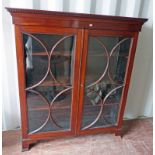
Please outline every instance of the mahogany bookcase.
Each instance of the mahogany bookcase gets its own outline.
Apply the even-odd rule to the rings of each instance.
[[[143,24],[147,19],[112,16],[93,15],[89,14],[69,13],[35,10],[25,9],[5,8],[11,13],[15,27],[15,31],[18,71],[19,90],[21,113],[22,143],[22,151],[29,150],[29,145],[43,139],[48,139],[54,137],[71,136],[93,134],[103,132],[110,132],[116,135],[121,135],[121,130],[129,85],[137,43],[138,35]]]

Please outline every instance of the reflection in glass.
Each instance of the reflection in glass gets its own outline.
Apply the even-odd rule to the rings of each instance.
[[[25,61],[25,73],[27,97],[28,119],[29,131],[28,129],[29,134],[40,132],[54,131],[61,130],[70,130],[71,101],[72,91],[73,68],[74,62],[74,36],[68,36],[48,34],[23,34],[23,38]]]
[[[89,43],[87,61],[85,84],[84,106],[83,109],[83,117],[81,127],[84,130],[90,128],[103,127],[112,126],[117,124],[117,119],[119,110],[119,106],[123,88],[126,68],[128,57],[130,46],[131,38],[115,37],[89,37]]]

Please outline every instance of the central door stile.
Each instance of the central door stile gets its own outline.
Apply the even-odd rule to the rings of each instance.
[[[87,60],[88,48],[88,30],[84,29],[83,29],[82,50],[81,57],[80,62],[81,60],[80,71],[80,75],[79,90],[78,108],[78,114],[77,125],[77,129],[76,134],[78,135],[80,134],[81,126],[82,118],[83,108],[84,92],[85,75],[86,69]]]
[[[82,55],[83,43],[84,29],[78,29],[76,39],[76,46],[74,58],[75,61],[73,62],[75,63],[74,66],[74,78],[73,82],[74,80],[73,91],[73,99],[72,116],[71,125],[72,131],[74,134],[75,135],[79,134],[77,133],[79,118],[79,105],[80,89],[80,84],[81,68],[82,63],[81,61]]]

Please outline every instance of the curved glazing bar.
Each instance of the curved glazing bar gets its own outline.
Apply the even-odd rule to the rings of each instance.
[[[68,87],[70,88],[67,88],[58,93],[54,98],[50,104],[50,108],[52,108],[52,106],[54,103],[54,102],[60,95],[69,90],[73,88],[72,87]]]
[[[48,52],[44,44],[36,37],[34,35],[25,33],[26,34],[30,36],[40,43],[45,50],[46,53],[48,57],[48,66],[47,71],[44,77],[37,83],[30,87],[26,88],[26,90],[29,90],[34,88],[40,85],[47,77],[47,76],[49,72],[52,78],[53,78],[55,82],[64,86],[64,87],[68,87],[69,86],[65,86],[64,83],[62,83],[55,78],[51,70],[50,65],[51,58],[55,48],[60,44],[58,43],[60,43],[67,38],[72,37],[70,36],[74,36],[72,35],[66,36],[57,41],[53,47],[52,48],[50,54]]]
[[[115,37],[98,37],[90,36],[87,60],[86,76],[86,80],[85,82],[89,81],[96,78],[97,77],[95,73],[99,75],[96,71],[94,65],[98,67],[98,72],[100,72],[100,74],[99,78],[84,88],[86,91],[83,109],[82,131],[91,128],[97,127],[99,126],[116,125],[118,116],[120,99],[121,99],[122,89],[124,86],[124,81],[123,83],[125,69],[127,60],[127,56],[129,52],[130,48],[130,44],[131,38]],[[95,56],[96,61],[92,60],[92,55]],[[105,50],[104,51],[106,52],[102,55],[101,51]],[[93,94],[96,90],[97,95]],[[122,82],[116,81],[120,80],[121,78]],[[123,66],[123,70],[121,70],[122,65]],[[111,74],[110,70],[111,72],[112,70],[112,76]],[[96,44],[99,43],[99,45]],[[97,42],[94,41],[96,40]],[[95,62],[97,63],[92,63]],[[121,76],[120,74],[121,71]]]
[[[51,58],[55,48],[64,40],[67,38],[71,37],[74,35],[70,35],[66,36],[62,38],[58,41],[57,41],[53,47],[52,48],[50,52],[49,61],[51,61]],[[52,72],[50,66],[50,62],[49,65],[50,71],[49,69],[50,74],[54,80],[58,83],[64,85],[62,86],[68,87],[66,86],[55,78]]]
[[[48,105],[48,110],[47,108],[48,112],[48,115],[44,123],[38,128],[28,133],[31,134],[35,133],[39,131],[45,126],[48,121],[50,117],[50,106],[48,101],[42,94],[35,90],[27,90],[27,91],[35,94],[40,96],[44,102],[45,103]]]
[[[112,49],[110,53],[110,55],[109,60],[111,58],[113,54],[117,47],[118,47],[124,42],[129,39],[131,38],[125,38],[123,39],[115,45]],[[108,68],[108,75],[109,79],[111,82],[111,84],[121,84],[119,83],[114,80],[113,80],[110,70],[110,68]]]
[[[95,38],[99,44],[103,47],[106,53],[107,59],[106,67],[105,68],[102,75],[100,76],[98,80],[97,80],[91,84],[85,87],[88,88],[89,88],[95,85],[101,81],[104,77],[108,69],[109,63],[109,54],[106,47],[102,41],[97,38]]]
[[[85,130],[93,126],[99,119],[102,113],[105,102],[110,95],[115,91],[118,89],[122,88],[124,86],[122,85],[120,86],[118,86],[110,91],[101,102],[101,105],[100,110],[97,116],[94,121],[82,129],[83,130]]]
[[[50,117],[53,122],[60,128],[64,128],[62,126],[58,124],[52,115],[52,111],[51,113],[52,107],[57,98],[61,95],[69,90],[73,89],[71,88],[73,87],[68,87],[70,88],[67,88],[58,93],[51,102],[50,105]]]
[[[72,90],[72,86],[67,83],[63,83],[56,78],[52,71],[51,61],[54,61],[54,58],[60,56],[62,57],[67,56],[68,58],[67,66],[71,65],[71,64],[73,60],[71,60],[72,56],[71,54],[67,54],[61,53],[61,51],[66,49],[71,52],[74,50],[73,47],[73,39],[65,40],[66,39],[72,37],[74,37],[74,35],[60,36],[59,35],[47,34],[47,39],[45,34],[43,34],[43,38],[42,39],[42,34],[38,34],[36,35],[34,34],[22,33],[27,36],[25,36],[25,42],[28,37],[35,39],[28,42],[33,46],[31,53],[31,56],[34,56],[34,58],[41,58],[36,60],[38,61],[36,62],[31,62],[35,64],[32,69],[32,70],[31,74],[27,75],[26,80],[28,75],[29,76],[33,75],[33,73],[40,73],[43,69],[45,72],[45,74],[43,74],[43,78],[38,79],[37,84],[36,82],[32,85],[28,86],[25,90],[28,92],[33,93],[31,97],[30,102],[35,102],[36,105],[31,104],[29,108],[29,113],[30,117],[28,116],[29,117],[28,121],[31,121],[31,127],[28,129],[30,130],[29,134],[34,134],[38,132],[53,131],[55,131],[59,129],[63,130],[68,129],[68,124],[70,124],[68,116],[70,115],[70,110],[71,106],[68,106],[70,98],[71,97],[67,97],[65,93],[70,90]],[[45,70],[45,66],[44,68],[37,72],[34,72],[33,69],[35,67],[38,69],[39,65],[36,64],[40,61],[40,65],[43,62],[39,60],[44,60],[47,64],[47,70]],[[67,105],[67,112],[65,109],[62,115],[59,111],[57,115],[57,112],[62,108],[60,107],[62,103]],[[40,107],[39,102],[40,98],[42,99],[42,103],[41,104],[45,103],[49,106],[46,106]],[[47,45],[49,45],[49,40],[53,41],[52,44],[51,51]],[[48,89],[48,83],[46,82],[53,82],[50,87],[52,88]],[[33,124],[34,121],[40,118],[40,122],[39,119],[36,125]],[[64,124],[60,125],[62,123],[62,119],[64,118],[67,117],[65,120]],[[40,96],[35,99],[34,99],[35,95],[36,95]],[[72,74],[71,70],[67,75],[68,75]],[[71,69],[71,67],[68,67],[64,69]],[[43,59],[47,57],[47,61],[45,60]],[[61,118],[56,118],[62,116],[60,115],[64,116]],[[54,53],[54,51],[57,52],[58,50],[58,53]],[[66,65],[66,61],[65,63],[62,65]],[[35,78],[35,75],[34,77],[31,78]],[[44,88],[47,87],[47,89]],[[37,113],[40,112],[40,114]],[[51,97],[48,96],[50,95]]]
[[[31,37],[39,43],[44,49],[46,54],[47,54],[48,58],[48,67],[50,62],[49,59],[50,61],[49,56],[49,55],[47,50],[45,46],[38,38],[31,34],[25,33],[23,33]],[[41,84],[46,78],[48,74],[49,70],[49,68],[48,68],[45,75],[43,77],[40,81],[32,86],[26,88],[26,90],[29,90],[34,88]]]

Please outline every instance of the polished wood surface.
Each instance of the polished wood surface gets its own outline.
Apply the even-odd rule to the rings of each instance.
[[[16,25],[15,27],[15,31],[16,37],[15,35],[16,43],[16,47],[17,59],[18,71],[18,75],[19,91],[20,101],[21,117],[21,122],[22,134],[22,138],[25,139],[27,138],[28,125],[27,124],[27,106],[26,101],[25,86],[24,65],[23,58],[24,56],[22,51],[20,50],[23,49],[22,36],[20,32],[20,30],[19,26]]]
[[[137,45],[138,37],[138,33],[135,33],[133,37],[132,43],[130,48],[129,59],[127,66],[125,77],[125,86],[124,88],[122,97],[121,102],[121,106],[118,119],[118,128],[120,129],[122,125],[123,121],[123,117],[125,109],[127,97],[127,95],[129,87],[131,76],[133,66],[135,54]]]
[[[20,101],[21,113],[22,137],[22,143],[23,151],[28,150],[30,144],[35,143],[39,140],[44,139],[48,139],[54,137],[70,136],[81,135],[94,134],[102,132],[111,132],[117,135],[121,135],[121,131],[123,118],[126,102],[130,81],[136,49],[139,30],[140,32],[142,26],[148,19],[132,18],[126,17],[94,15],[89,14],[73,13],[67,13],[48,11],[34,10],[26,9],[6,8],[11,14],[13,18],[13,22],[15,25],[16,47],[17,55],[18,72],[19,88]],[[37,33],[50,34],[71,35],[75,35],[74,61],[73,72],[73,84],[71,102],[71,130],[41,132],[30,134],[28,132],[28,113],[27,109],[25,77],[23,46],[23,41],[22,34],[24,33]],[[86,68],[88,53],[88,40],[89,36],[93,36],[130,37],[132,38],[132,43],[130,47],[129,56],[127,56],[128,60],[125,76],[125,85],[123,89],[118,117],[117,121],[117,125],[108,127],[102,127],[94,128],[83,130],[81,129],[83,108],[84,104],[84,89],[86,73]],[[43,52],[37,52],[32,55],[36,57],[40,56],[44,57],[47,54]],[[58,56],[71,57],[67,53],[63,54],[59,51],[54,56],[60,55]],[[53,83],[47,81],[41,85],[44,86],[53,86]],[[31,110],[41,110],[47,106],[42,107],[38,107]],[[94,54],[92,57],[100,57],[101,55]],[[62,107],[60,108],[67,108],[67,106]]]
[[[90,15],[92,14],[71,13],[66,13],[50,11],[36,10],[27,9],[7,8],[7,10],[11,13],[14,18],[13,19],[13,23],[19,25],[34,25],[32,26],[40,25],[45,26],[66,27],[78,28],[97,29],[111,30],[130,31],[140,31],[142,25],[147,19],[134,18],[114,16]]]

